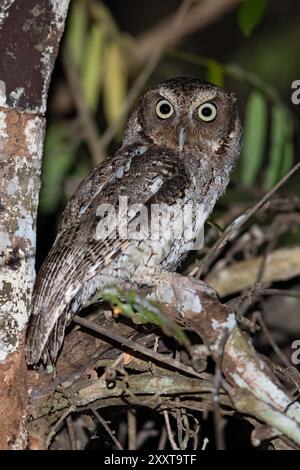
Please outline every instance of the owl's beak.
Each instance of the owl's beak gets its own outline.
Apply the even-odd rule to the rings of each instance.
[[[179,152],[182,152],[186,139],[186,132],[185,128],[181,127],[179,130],[178,140],[178,144]]]

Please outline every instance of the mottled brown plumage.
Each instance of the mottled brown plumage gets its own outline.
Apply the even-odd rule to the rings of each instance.
[[[105,219],[98,208],[110,203],[115,209],[120,209],[119,196],[127,196],[129,205],[142,203],[149,212],[148,220],[154,204],[165,204],[180,211],[192,202],[201,207],[201,217],[194,211],[191,221],[194,232],[198,233],[202,228],[217,199],[227,186],[230,174],[240,150],[241,130],[234,96],[226,91],[195,79],[177,78],[152,88],[140,100],[128,122],[122,146],[115,156],[99,165],[82,182],[66,207],[56,239],[38,275],[33,294],[31,315],[27,334],[26,349],[27,362],[32,365],[41,359],[55,361],[63,340],[65,328],[75,314],[85,305],[107,284],[112,284],[140,286],[154,284],[156,276],[163,270],[175,270],[184,255],[191,246],[191,240],[162,234],[157,241],[145,236],[138,240],[129,236],[125,240],[114,228],[114,222],[109,226],[114,235],[99,238],[97,230],[103,226]],[[128,213],[129,227],[135,227],[137,215]]]

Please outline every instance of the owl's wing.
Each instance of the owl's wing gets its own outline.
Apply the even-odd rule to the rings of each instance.
[[[124,161],[124,155],[122,152],[118,152],[114,157],[107,159],[99,164],[83,179],[70,199],[63,213],[58,230],[58,233],[66,229],[73,224],[78,222],[78,218],[84,213],[86,207],[97,194],[100,194],[103,188],[111,176],[115,174],[117,168],[121,168]]]
[[[75,211],[68,219],[68,223],[63,226],[38,275],[34,290],[31,316],[27,333],[26,349],[27,363],[32,364],[37,363],[41,357],[45,358],[50,357],[54,362],[63,340],[65,326],[71,319],[71,313],[69,307],[71,302],[84,285],[120,254],[127,244],[126,240],[117,237],[97,240],[95,235],[98,222],[97,209],[100,204],[110,203],[117,207],[120,195],[127,196],[129,205],[135,203],[150,204],[153,200],[157,205],[161,202],[171,204],[183,195],[188,183],[188,179],[183,163],[177,155],[162,150],[158,156],[157,150],[150,149],[141,155],[131,154],[125,164],[119,165],[116,169],[115,174],[111,174],[99,192],[86,202],[84,210],[77,208],[77,219]],[[79,200],[80,196],[74,196]]]

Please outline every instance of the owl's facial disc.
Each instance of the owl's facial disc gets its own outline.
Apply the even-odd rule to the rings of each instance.
[[[147,117],[147,126],[143,126],[154,143],[161,146],[167,146],[183,154],[198,151],[206,153],[211,151],[210,145],[214,137],[218,139],[222,126],[222,121],[220,126],[219,107],[224,107],[222,102],[214,90],[204,93],[198,91],[190,96],[185,93],[176,97],[170,90],[161,89],[158,93],[153,93],[148,100],[144,101],[144,107],[148,110]],[[218,142],[215,142],[215,148]],[[144,121],[146,124],[146,117]]]
[[[187,158],[191,155],[199,155],[201,159],[206,158],[210,159],[217,155],[231,154],[233,148],[238,140],[240,133],[240,125],[234,97],[230,92],[204,82],[194,79],[179,77],[158,85],[148,90],[141,99],[129,122],[123,141],[126,145],[138,142],[147,145],[154,145],[161,148],[167,148]]]

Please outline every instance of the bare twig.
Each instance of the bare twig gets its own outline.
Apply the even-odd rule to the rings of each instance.
[[[162,429],[158,445],[157,449],[160,450],[164,450],[166,445],[168,436],[167,433],[167,431],[165,425]]]
[[[206,448],[209,442],[209,440],[206,436],[203,441],[202,447],[201,450],[206,450]]]
[[[123,447],[119,441],[109,427],[107,423],[100,415],[97,410],[92,407],[91,406],[91,410],[99,422],[100,423],[116,445],[117,449],[122,450],[124,450]]]
[[[177,432],[179,447],[182,450],[184,450],[183,443],[183,435],[182,416],[182,411],[180,401],[180,397],[176,397],[175,401],[176,403],[176,416],[177,428]],[[179,357],[179,354],[177,350],[175,357],[177,361]]]
[[[182,372],[199,378],[203,378],[203,374],[197,372],[191,367],[183,364],[170,357],[167,358],[162,354],[152,351],[151,351],[137,343],[134,342],[122,336],[107,330],[76,315],[74,318],[74,322],[79,324],[94,331],[115,342],[116,342],[122,346],[127,347],[132,351],[141,353],[144,356],[150,359],[158,362],[165,365],[165,366],[173,368]]]
[[[262,286],[259,286],[255,287],[255,292],[259,295],[276,296],[276,295],[280,296],[291,297],[300,300],[300,291],[282,289],[278,289],[264,288]]]
[[[193,430],[191,431],[190,429],[189,433],[191,434],[191,438],[193,439],[193,447],[192,445],[193,450],[199,449],[198,448],[199,442],[200,424],[198,420],[195,416],[192,415],[192,418],[194,422]],[[188,417],[186,414],[186,419],[188,422]],[[187,446],[187,441],[186,444]],[[185,426],[186,428],[186,425]],[[186,439],[185,440],[186,442]]]
[[[182,413],[181,409],[180,398],[178,397],[177,396],[175,400],[176,406],[176,413],[177,431],[179,447],[180,449],[184,450],[183,445],[183,438],[182,419]]]
[[[262,260],[261,255],[247,260],[239,261],[231,265],[218,270],[213,273],[209,273],[204,280],[215,289],[220,297],[224,297],[253,287],[255,284]],[[277,281],[285,281],[300,275],[300,247],[288,247],[278,249],[268,255],[265,266],[262,282],[268,284]]]
[[[267,193],[251,208],[243,214],[234,220],[226,229],[221,236],[214,244],[205,256],[201,262],[201,266],[196,269],[193,269],[192,274],[198,278],[199,278],[206,272],[209,267],[215,260],[224,246],[226,245],[228,241],[237,236],[242,225],[252,217],[270,198],[300,167],[300,161]]]
[[[76,435],[75,433],[73,421],[71,416],[69,415],[66,420],[66,423],[69,437],[71,450],[77,450]]]
[[[219,392],[222,382],[222,373],[220,368],[216,363],[216,368],[214,378],[214,387],[212,395],[213,411],[214,423],[214,427],[216,447],[217,450],[225,450],[224,426],[224,421],[221,415],[220,411],[219,396]]]
[[[115,135],[119,128],[120,124],[131,108],[144,87],[147,81],[159,62],[164,49],[164,44],[159,44],[158,46],[152,49],[145,66],[137,77],[133,84],[121,109],[118,118],[107,128],[99,142],[101,148],[105,149],[109,144]],[[171,30],[176,30],[180,29],[180,25],[183,21],[187,12],[193,0],[183,0],[180,6],[174,16],[171,23]]]
[[[128,428],[128,449],[131,450],[136,450],[137,448],[137,427],[136,416],[134,410],[128,410],[127,414]]]
[[[252,321],[257,320],[262,329],[262,331],[266,337],[270,345],[274,351],[275,353],[281,361],[287,368],[291,367],[291,364],[287,357],[283,354],[273,338],[267,327],[267,326],[262,317],[260,313],[261,312],[254,312],[253,319],[254,320]]]
[[[130,66],[135,66],[146,62],[152,54],[153,50],[160,48],[165,49],[172,47],[182,40],[186,36],[196,31],[199,31],[215,21],[231,10],[240,3],[240,0],[204,0],[206,1],[196,2],[178,28],[174,28],[172,24],[173,18],[171,17],[163,20],[145,33],[138,37],[133,52],[133,60]]]
[[[266,267],[267,259],[269,255],[274,249],[276,245],[277,241],[277,237],[269,242],[264,252],[259,270],[257,276],[256,280],[256,284],[258,284],[262,281]]]
[[[75,407],[72,405],[65,411],[55,424],[51,431],[48,435],[46,439],[46,449],[48,449],[50,445],[53,438],[59,430],[68,416],[74,411],[75,411]]]
[[[167,431],[169,441],[173,450],[179,450],[179,448],[176,443],[175,440],[170,423],[169,416],[167,410],[163,410],[163,413]]]

